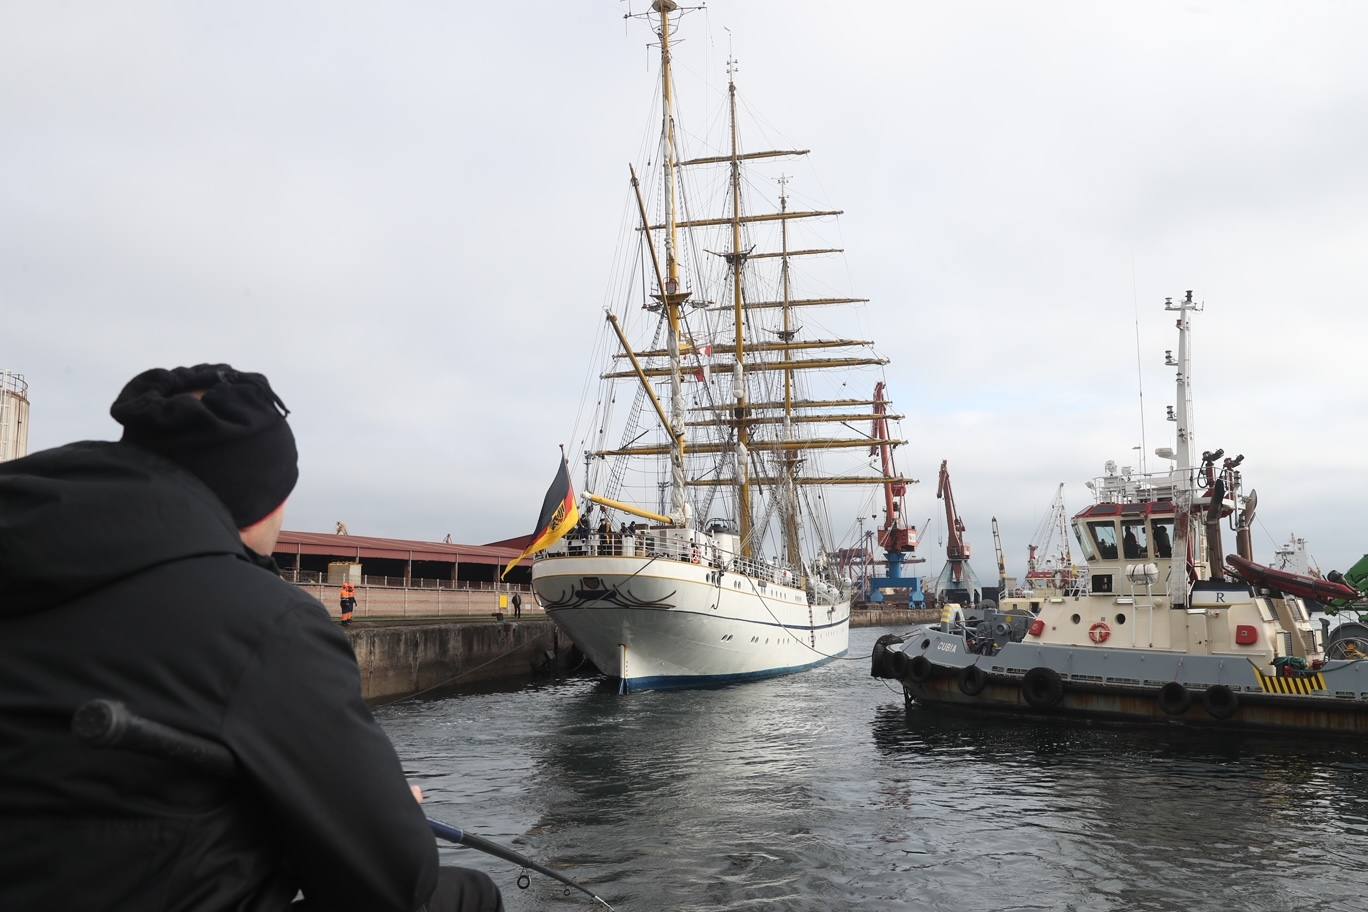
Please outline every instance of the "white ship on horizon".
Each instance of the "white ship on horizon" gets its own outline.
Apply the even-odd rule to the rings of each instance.
[[[886,360],[873,354],[871,341],[808,334],[796,315],[864,299],[796,296],[792,261],[816,262],[840,249],[790,241],[790,225],[812,225],[841,213],[791,209],[787,176],[777,176],[777,200],[757,199],[761,178],[752,169],[808,150],[742,151],[734,60],[727,61],[726,138],[697,157],[684,156],[676,123],[671,43],[675,22],[684,12],[671,0],[656,0],[646,15],[658,37],[660,141],[646,156],[641,183],[633,167],[622,293],[604,328],[609,360],[591,429],[584,440],[584,510],[597,514],[536,558],[532,574],[533,591],[549,616],[605,674],[620,680],[623,691],[718,684],[802,671],[838,658],[848,651],[851,586],[839,570],[824,492],[831,485],[882,485],[891,481],[870,467],[866,450],[899,444],[884,429],[899,416],[877,413],[870,398],[853,398],[839,378],[864,369],[880,375]],[[691,213],[691,200],[722,201],[724,212]],[[717,194],[699,190],[709,175],[721,178]],[[626,416],[613,413],[618,398],[632,402]],[[823,466],[844,452],[847,465]]]

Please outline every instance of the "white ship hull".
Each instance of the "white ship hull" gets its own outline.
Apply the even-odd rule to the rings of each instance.
[[[621,680],[625,691],[704,686],[773,676],[811,669],[848,652],[850,601],[810,605],[805,590],[697,563],[658,558],[613,556],[553,556],[538,561],[533,569],[533,590],[548,615],[604,674]]]

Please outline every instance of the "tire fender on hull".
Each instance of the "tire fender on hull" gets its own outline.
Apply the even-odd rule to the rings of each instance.
[[[985,689],[988,683],[988,675],[977,665],[969,665],[962,669],[958,676],[958,687],[965,696],[977,696]]]
[[[1166,714],[1172,716],[1181,715],[1189,710],[1193,702],[1193,697],[1189,690],[1179,682],[1171,681],[1159,688],[1157,699],[1157,704],[1160,710]]]
[[[1227,719],[1234,715],[1239,705],[1238,695],[1227,685],[1217,684],[1207,688],[1203,695],[1203,702],[1209,714],[1215,719]]]
[[[876,641],[871,658],[871,676],[878,678],[894,678],[899,676],[894,672],[893,659],[894,655],[902,655],[901,651],[893,648],[902,642],[902,638],[894,634],[886,634]]]
[[[1029,669],[1022,678],[1021,689],[1023,698],[1028,705],[1035,709],[1050,709],[1056,707],[1062,700],[1064,693],[1064,686],[1059,674],[1051,669],[1043,667]]]
[[[907,663],[905,677],[913,682],[922,683],[930,679],[935,671],[935,666],[924,655],[919,655],[910,659]]]
[[[907,676],[910,659],[904,652],[898,651],[890,651],[889,658],[889,666],[892,677],[900,681]]]

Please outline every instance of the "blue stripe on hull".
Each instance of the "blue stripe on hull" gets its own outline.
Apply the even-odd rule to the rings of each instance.
[[[736,683],[755,681],[810,670],[846,655],[849,649],[808,664],[726,675],[695,675],[657,676],[630,678],[622,682],[621,692],[633,693],[654,690],[718,687]]]

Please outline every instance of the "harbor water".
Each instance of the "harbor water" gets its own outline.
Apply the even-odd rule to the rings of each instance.
[[[1368,895],[1368,749],[1341,742],[947,716],[904,706],[901,692],[869,677],[868,655],[882,628],[851,630],[851,657],[803,674],[712,690],[619,695],[595,679],[581,678],[399,703],[376,710],[416,783],[424,786],[429,814],[505,844],[583,883],[622,912],[742,910],[1183,910],[1364,909]],[[468,850],[444,847],[443,863],[480,867],[500,883],[508,910],[594,908],[590,899],[534,874],[526,891],[516,885],[519,869]]]

